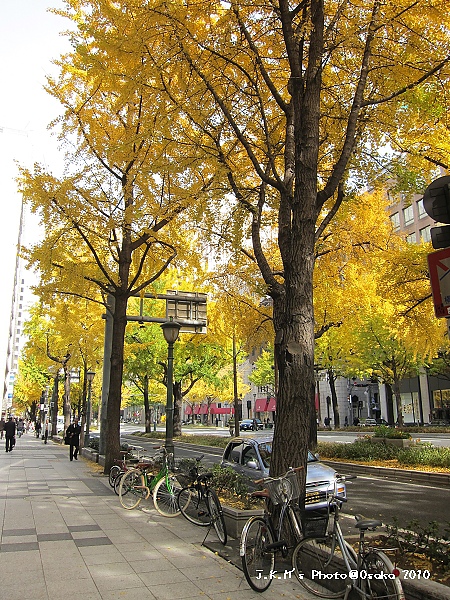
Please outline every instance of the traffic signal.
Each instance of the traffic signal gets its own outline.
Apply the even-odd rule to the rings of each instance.
[[[438,223],[450,224],[450,176],[444,176],[437,179],[430,184],[425,191],[423,199],[423,205],[426,213]],[[431,237],[433,248],[438,249],[446,248],[450,246],[450,225],[445,225],[431,228]]]

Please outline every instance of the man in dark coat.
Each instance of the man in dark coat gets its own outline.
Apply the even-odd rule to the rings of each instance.
[[[16,430],[16,424],[12,417],[9,417],[8,421],[6,422],[4,427],[5,431],[6,441],[6,452],[12,451],[14,445],[14,441]]]
[[[79,439],[81,431],[81,427],[78,423],[78,418],[75,418],[73,423],[67,428],[66,433],[66,437],[68,438],[69,446],[69,454],[71,462],[74,457],[76,461],[79,450]]]

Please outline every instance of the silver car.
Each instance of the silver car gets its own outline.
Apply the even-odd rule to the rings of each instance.
[[[269,472],[273,437],[265,436],[256,438],[233,438],[226,447],[222,458],[221,466],[231,468],[248,479],[249,489],[258,488],[254,481],[269,476]],[[310,509],[317,509],[327,506],[327,496],[336,491],[336,481],[339,476],[334,469],[322,463],[312,452],[308,451],[305,508]],[[346,497],[346,490],[344,482],[337,482],[337,492],[339,496]]]

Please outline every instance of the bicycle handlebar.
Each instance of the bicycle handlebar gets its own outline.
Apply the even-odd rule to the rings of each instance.
[[[269,479],[277,479],[285,477],[290,473],[294,471],[298,473],[300,471],[304,469],[303,465],[298,467],[294,468],[291,467],[287,472],[282,475],[281,476],[272,478],[272,477],[263,478],[258,480],[254,480],[255,485],[256,484],[261,484],[268,480]]]

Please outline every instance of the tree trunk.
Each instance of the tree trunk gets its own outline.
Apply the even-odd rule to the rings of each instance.
[[[143,386],[144,413],[145,419],[145,432],[147,433],[151,432],[151,410],[149,402],[148,381],[148,377],[147,373],[144,377]]]
[[[336,375],[332,369],[328,369],[328,376],[331,393],[333,413],[334,425],[335,428],[340,428],[340,419],[338,407],[338,402],[335,384],[336,379]]]
[[[81,428],[80,441],[80,448],[84,448],[85,438],[85,429],[87,414],[87,381],[86,374],[87,370],[84,365],[83,380],[82,398],[81,407],[81,417],[80,424]]]
[[[287,34],[285,38],[291,73],[289,84],[291,103],[286,115],[286,135],[284,188],[280,192],[280,201],[278,215],[278,244],[283,264],[284,286],[278,285],[267,274],[268,282],[273,282],[269,292],[273,299],[273,319],[275,334],[275,352],[279,375],[279,387],[277,401],[277,423],[274,434],[274,445],[270,471],[271,475],[283,474],[290,467],[304,466],[301,484],[304,493],[310,427],[315,389],[314,370],[314,336],[313,275],[315,256],[315,230],[319,207],[317,203],[317,182],[319,139],[320,101],[322,76],[323,38],[324,19],[323,2],[319,0],[311,2],[311,29],[307,68],[303,71],[301,50],[293,34],[289,4],[283,0],[280,4],[281,18]]]
[[[106,413],[105,456],[105,463],[104,472],[108,473],[115,460],[119,455],[120,451],[120,422],[121,390],[123,370],[123,352],[126,324],[127,296],[117,294],[115,300],[115,309],[113,323],[110,384]]]
[[[64,375],[64,387],[63,406],[64,424],[65,430],[70,425],[71,415],[70,389],[70,370],[67,363],[63,363]]]
[[[403,427],[404,423],[403,419],[402,406],[401,394],[400,387],[400,381],[396,378],[393,383],[393,389],[396,403],[397,415],[397,421],[399,427]]]

